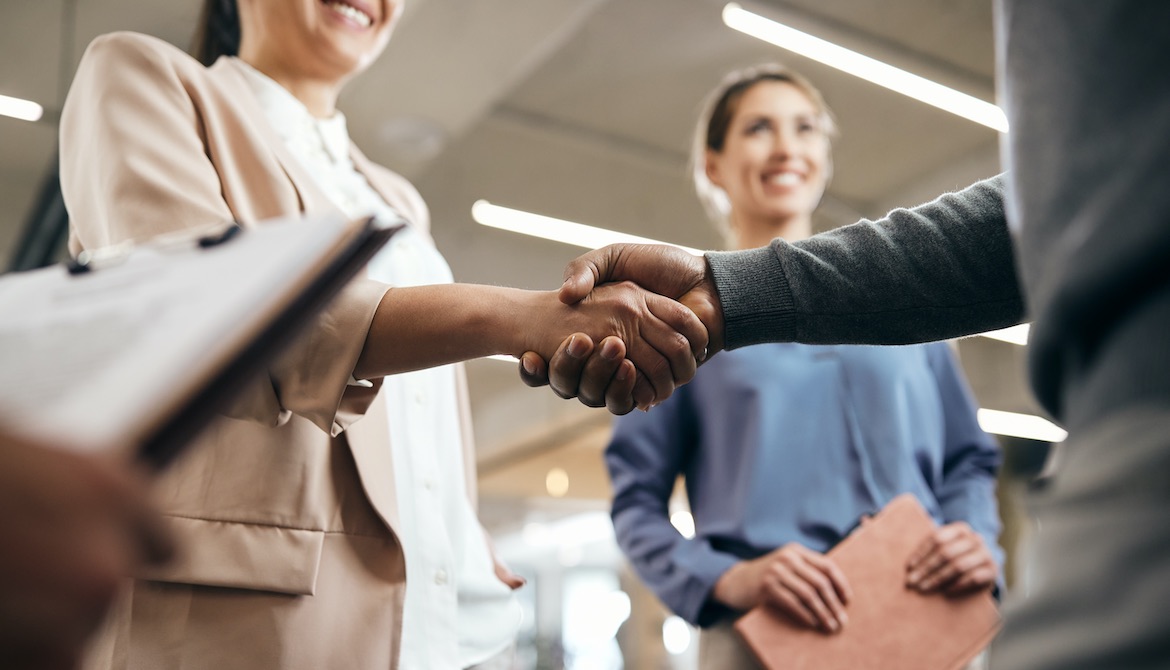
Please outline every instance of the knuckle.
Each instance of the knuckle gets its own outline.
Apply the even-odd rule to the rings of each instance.
[[[606,403],[604,400],[598,400],[594,397],[585,393],[580,393],[577,399],[584,405],[591,408],[597,408],[604,407]]]
[[[656,386],[672,378],[672,375],[669,363],[666,359],[660,356],[656,356],[646,362],[642,368],[643,373],[653,382],[657,382]]]

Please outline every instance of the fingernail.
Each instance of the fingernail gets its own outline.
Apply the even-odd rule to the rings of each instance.
[[[581,337],[573,336],[567,348],[567,352],[571,357],[579,359],[585,356],[587,350],[587,346],[585,342]]]
[[[846,613],[842,612],[839,616],[839,621],[841,626],[844,627],[848,622],[848,617]]]
[[[607,339],[603,344],[600,352],[603,359],[611,361],[617,360],[620,352],[620,348],[616,341]]]
[[[908,575],[907,584],[914,585],[918,583],[922,576],[920,572],[912,572]]]
[[[630,375],[630,367],[626,365],[621,365],[618,370],[616,374],[616,379],[623,382],[628,380]]]
[[[703,362],[707,359],[708,353],[708,349],[705,347],[701,353],[699,358],[698,359],[699,362]]]
[[[523,368],[527,374],[532,375],[536,375],[536,365],[527,357],[525,356],[521,359]]]

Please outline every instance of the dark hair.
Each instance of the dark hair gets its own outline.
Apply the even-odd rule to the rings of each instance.
[[[205,66],[210,66],[221,56],[238,56],[241,38],[241,30],[238,9],[236,0],[205,0],[192,46],[192,55]]]
[[[837,132],[835,119],[819,90],[799,74],[773,63],[730,72],[706,100],[695,129],[690,158],[692,178],[698,196],[709,216],[726,236],[731,234],[728,218],[729,206],[724,193],[710,182],[706,174],[706,151],[722,152],[732,120],[744,95],[757,84],[767,81],[787,83],[797,88],[810,100],[820,115],[821,128],[831,143]]]

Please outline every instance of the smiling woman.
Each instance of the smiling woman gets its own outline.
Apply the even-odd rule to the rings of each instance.
[[[937,541],[952,558],[931,554],[931,570],[906,575],[910,584],[924,591],[958,592],[993,588],[1001,559],[993,481],[1000,458],[997,445],[978,427],[973,402],[953,355],[945,343],[895,348],[786,344],[759,345],[720,353],[704,365],[694,382],[650,412],[620,417],[605,456],[614,488],[613,518],[618,542],[642,578],[677,615],[704,628],[700,643],[701,667],[714,669],[759,667],[729,625],[735,615],[766,602],[804,626],[832,634],[846,627],[852,588],[825,553],[860,521],[901,493],[912,492],[942,525]],[[735,249],[755,249],[778,237],[793,241],[811,236],[813,213],[830,179],[834,118],[818,91],[803,77],[774,65],[732,73],[711,95],[697,125],[692,157],[695,188]],[[695,532],[683,535],[665,514],[679,475],[685,478]]]
[[[371,263],[368,277],[347,286],[294,348],[158,482],[161,505],[185,552],[176,563],[137,577],[87,667],[157,670],[467,668],[507,656],[520,619],[511,591],[524,583],[496,560],[474,510],[474,452],[462,367],[450,365],[472,358],[534,350],[550,358],[567,336],[584,331],[619,363],[613,381],[650,403],[691,378],[707,341],[705,328],[685,306],[630,285],[613,285],[582,306],[564,306],[553,292],[453,284],[452,273],[430,239],[428,208],[409,181],[369,161],[350,141],[344,115],[335,108],[339,91],[382,53],[402,11],[401,1],[373,0],[209,0],[196,46],[201,62],[154,38],[122,32],[97,38],[85,53],[61,117],[61,183],[71,218],[71,251],[238,221],[246,229],[274,217],[318,213],[405,221],[409,225]]]

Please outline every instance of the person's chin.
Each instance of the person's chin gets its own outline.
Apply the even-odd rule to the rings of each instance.
[[[768,213],[769,218],[778,219],[784,219],[801,215],[807,213],[810,209],[807,205],[807,198],[801,197],[794,194],[788,196],[771,198],[762,209]]]
[[[366,67],[374,59],[363,60],[363,53],[349,44],[332,39],[329,44],[323,44],[321,48],[316,50],[317,59],[321,68],[328,71],[339,79],[344,79],[356,74]]]

